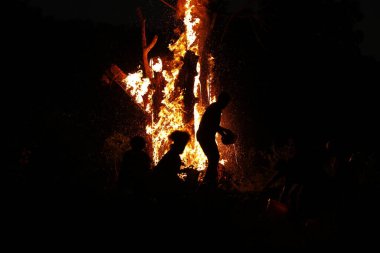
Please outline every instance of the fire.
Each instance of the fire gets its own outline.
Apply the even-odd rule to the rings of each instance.
[[[158,58],[152,59],[150,60],[150,64],[149,64],[153,71],[156,72],[162,72],[162,68],[163,66],[161,58],[157,57]]]
[[[125,90],[135,99],[136,103],[143,107],[146,112],[151,112],[151,108],[150,104],[144,105],[144,98],[143,100],[144,95],[148,93],[148,88],[150,84],[150,82],[149,78],[143,78],[143,72],[144,71],[140,70],[135,73],[131,74],[129,74],[123,81],[125,82],[126,86]]]
[[[191,51],[197,56],[201,56],[206,36],[201,34],[206,28],[207,17],[205,3],[206,5],[208,0],[183,0],[179,2],[178,10],[182,10],[181,15],[185,27],[184,31],[173,44],[167,46],[173,53],[173,58],[163,66],[162,60],[157,57],[150,60],[150,66],[154,73],[162,75],[165,81],[165,87],[154,92],[161,92],[162,99],[158,117],[154,120],[152,109],[153,103],[152,98],[155,88],[151,86],[151,80],[144,78],[142,70],[127,75],[122,81],[125,85],[124,89],[146,112],[152,115],[152,120],[146,127],[146,133],[150,136],[153,147],[153,160],[156,164],[169,148],[167,141],[170,133],[175,130],[185,130],[192,134],[191,139],[182,155],[182,159],[187,166],[192,166],[199,170],[205,169],[207,160],[194,135],[196,132],[206,105],[199,102],[195,103],[193,111],[193,121],[186,123],[184,119],[184,91],[180,90],[176,87],[176,82],[183,64],[183,58],[187,51]],[[207,83],[201,84],[200,78],[201,68],[201,57],[199,57],[196,65],[197,75],[195,76],[193,93],[195,98],[199,98],[202,85],[206,86],[208,98],[206,102],[210,103],[215,101],[215,97],[211,94],[216,92],[211,90],[214,80],[213,71],[209,71],[207,79]],[[207,60],[211,70],[214,63],[214,58],[210,55]]]
[[[197,54],[198,54],[199,45],[196,43],[194,43],[196,40],[198,36],[196,29],[200,22],[200,18],[198,17],[194,17],[193,14],[193,10],[197,1],[187,0],[185,4],[185,14],[184,23],[186,27],[186,31],[185,33],[186,35],[187,49],[189,49]]]

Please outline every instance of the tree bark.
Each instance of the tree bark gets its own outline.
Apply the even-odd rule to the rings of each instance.
[[[194,114],[193,112],[196,101],[193,90],[194,90],[194,84],[195,76],[198,74],[196,68],[197,63],[199,57],[195,53],[191,51],[187,51],[183,59],[184,63],[180,71],[177,81],[176,87],[180,87],[180,89],[183,93],[184,99],[184,123],[193,123],[194,118]]]
[[[138,16],[141,28],[142,52],[143,50],[143,60],[144,72],[146,76],[150,79],[154,78],[153,77],[153,71],[149,65],[148,56],[148,55],[151,50],[155,45],[157,43],[158,37],[156,34],[148,46],[147,44],[146,33],[146,20],[142,13],[141,9],[137,7],[137,16]]]

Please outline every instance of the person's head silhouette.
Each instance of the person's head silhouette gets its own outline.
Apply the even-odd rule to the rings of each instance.
[[[230,95],[226,92],[224,91],[220,93],[217,99],[217,103],[219,104],[221,108],[225,108],[228,104],[230,102],[231,98]]]
[[[176,130],[169,135],[169,139],[173,141],[173,144],[171,145],[171,149],[176,151],[180,154],[183,153],[184,150],[190,138],[190,134],[184,131],[182,131]]]

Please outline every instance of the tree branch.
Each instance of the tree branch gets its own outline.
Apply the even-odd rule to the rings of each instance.
[[[167,6],[175,11],[177,10],[175,7],[163,0],[159,0],[164,4],[167,5]]]
[[[137,8],[136,12],[140,22],[141,29],[143,56],[143,62],[145,75],[150,79],[154,78],[153,77],[153,72],[150,66],[149,65],[148,59],[148,55],[150,51],[155,45],[157,43],[158,37],[156,34],[148,47],[147,45],[146,34],[146,20],[142,13],[141,9]]]
[[[157,43],[158,37],[156,34],[150,44],[146,47],[146,50],[149,52],[155,45]]]

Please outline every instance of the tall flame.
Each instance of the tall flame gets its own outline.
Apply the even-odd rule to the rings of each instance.
[[[157,119],[152,121],[146,128],[147,134],[151,137],[153,148],[153,160],[156,164],[162,156],[169,148],[168,139],[168,135],[175,130],[184,130],[190,133],[195,133],[199,125],[201,116],[206,109],[197,102],[194,107],[194,121],[189,123],[185,123],[183,114],[184,110],[184,98],[183,91],[178,91],[175,86],[181,68],[183,64],[182,60],[188,50],[192,51],[195,55],[200,56],[203,47],[200,33],[203,20],[201,16],[206,17],[205,6],[208,0],[184,0],[179,2],[180,6],[184,11],[183,18],[185,30],[174,43],[167,46],[173,52],[173,57],[171,61],[163,67],[162,60],[158,58],[150,61],[150,66],[155,73],[160,72],[165,80],[166,84],[162,91],[162,99],[159,113]],[[150,80],[142,77],[142,71],[127,75],[123,81],[126,85],[125,89],[146,112],[152,113],[152,89],[150,89]],[[206,165],[206,158],[196,139],[193,135],[181,157],[187,166],[193,165],[197,170],[203,170]],[[201,64],[199,60],[196,66],[198,74],[195,78],[193,94],[196,98],[200,98],[201,80],[200,82]],[[207,87],[211,87],[213,80],[213,76],[210,72],[206,83]],[[208,94],[208,103],[212,101],[210,94],[210,88],[207,88]],[[209,56],[209,65],[213,65],[213,58]],[[143,96],[148,96],[148,99],[143,100]],[[147,105],[143,101],[149,101]]]
[[[143,72],[144,71],[140,70],[135,73],[131,74],[129,74],[124,80],[126,86],[125,90],[133,97],[137,103],[138,104],[144,108],[146,112],[151,112],[151,108],[150,104],[144,105],[144,101],[143,96],[148,92],[148,88],[150,84],[150,82],[149,78],[143,78]]]

